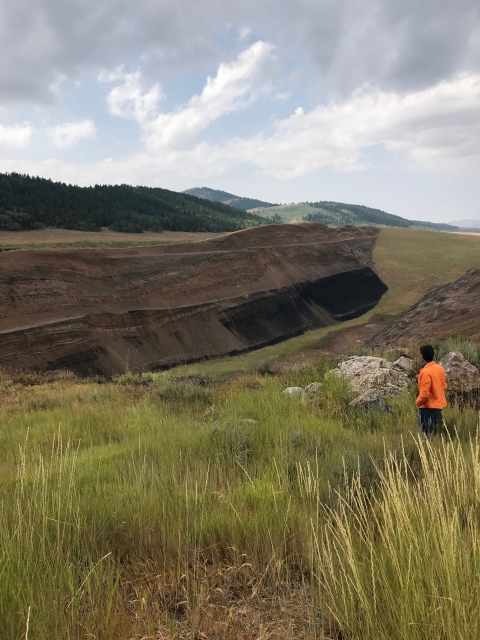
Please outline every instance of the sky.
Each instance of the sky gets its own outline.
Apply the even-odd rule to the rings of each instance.
[[[480,217],[480,3],[476,0],[186,0],[14,0],[0,1],[0,172],[21,172],[79,185],[122,183],[162,187],[178,191],[202,185],[276,203],[330,200],[367,205],[412,219],[444,222]]]

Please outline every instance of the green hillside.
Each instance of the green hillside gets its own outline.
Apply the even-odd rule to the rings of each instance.
[[[373,225],[406,228],[418,228],[451,231],[459,229],[452,225],[411,220],[376,209],[360,205],[349,204],[327,201],[318,201],[279,206],[257,211],[257,214],[273,219],[284,222],[296,221],[319,222],[332,226],[347,224],[356,225]]]
[[[265,223],[265,219],[219,202],[212,202],[189,195],[158,188],[137,187],[125,185],[109,186],[80,187],[15,173],[0,174],[0,230],[15,231],[53,227],[84,231],[96,231],[103,227],[108,227],[114,231],[140,233],[144,231],[230,232]]]
[[[185,190],[183,193],[197,197],[202,199],[206,199],[215,202],[220,202],[244,210],[273,207],[277,205],[256,199],[241,197],[235,195],[224,191],[211,189],[206,187],[197,188],[199,187]]]
[[[366,225],[388,226],[403,228],[418,228],[451,231],[458,230],[458,226],[411,220],[376,209],[361,205],[327,201],[292,203],[288,205],[276,205],[255,199],[239,197],[224,191],[203,187],[186,190],[184,193],[215,202],[221,202],[244,210],[259,209],[253,213],[278,223],[285,222],[318,222],[333,226],[348,224],[359,226]]]

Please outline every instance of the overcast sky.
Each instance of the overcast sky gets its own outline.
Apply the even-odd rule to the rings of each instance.
[[[0,0],[0,171],[18,171],[82,185],[128,183],[182,190],[196,186],[207,186],[275,202],[332,200],[369,205],[409,218],[442,221],[480,217],[480,2],[474,0],[186,0]]]

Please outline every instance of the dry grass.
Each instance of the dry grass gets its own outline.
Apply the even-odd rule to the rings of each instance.
[[[385,228],[380,229],[380,234],[373,253],[373,259],[376,270],[389,288],[374,313],[395,316],[399,315],[419,300],[427,291],[436,286],[450,282],[458,278],[471,268],[480,268],[480,236],[473,234],[464,235],[439,232],[407,229]]]
[[[161,233],[145,232],[140,234],[122,233],[111,231],[105,228],[98,232],[85,232],[51,228],[47,229],[17,232],[0,231],[0,249],[19,248],[50,248],[70,246],[87,247],[100,246],[104,247],[113,246],[135,246],[145,244],[161,244],[185,242],[194,242],[224,235],[220,233],[215,233],[197,232],[199,233],[165,231]]]

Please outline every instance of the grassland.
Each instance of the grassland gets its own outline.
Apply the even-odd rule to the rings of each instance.
[[[114,382],[76,380],[69,375],[0,377],[0,638],[5,639],[55,640],[90,638],[101,640],[189,638],[229,639],[280,638],[412,639],[478,637],[480,624],[477,602],[480,563],[479,546],[480,446],[477,411],[452,404],[446,412],[442,437],[431,443],[416,440],[414,389],[391,401],[391,413],[354,412],[348,403],[352,396],[344,381],[325,375],[332,363],[324,360],[309,368],[275,376],[244,376],[221,383],[193,380],[176,381],[168,374],[126,375]],[[282,395],[284,386],[303,386],[315,380],[324,380],[323,392],[311,403]],[[474,354],[479,355],[475,345],[460,344]]]
[[[140,233],[122,233],[111,231],[106,228],[99,232],[86,232],[52,228],[19,232],[7,231],[0,231],[0,250],[28,249],[69,248],[103,248],[141,246],[182,242],[194,242],[219,236],[224,234],[197,232],[198,233],[165,231],[161,233],[148,232]]]

